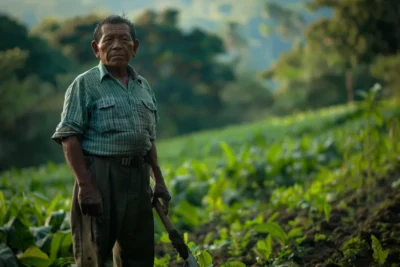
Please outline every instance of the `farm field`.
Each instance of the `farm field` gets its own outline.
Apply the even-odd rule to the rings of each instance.
[[[158,149],[163,171],[172,196],[170,217],[177,229],[184,235],[188,245],[202,267],[223,266],[400,266],[400,112],[399,102],[391,101],[380,102],[374,98],[376,90],[371,90],[364,101],[350,106],[333,107],[281,118],[273,118],[251,124],[245,124],[159,142]],[[44,166],[23,170],[10,170],[0,175],[0,253],[3,265],[8,267],[27,266],[47,267],[66,266],[73,263],[71,252],[71,238],[68,220],[73,179],[67,165],[50,163]],[[162,225],[156,216],[156,266],[184,266],[172,247]]]

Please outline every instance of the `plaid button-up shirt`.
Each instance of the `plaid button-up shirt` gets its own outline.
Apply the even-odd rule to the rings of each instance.
[[[130,77],[128,88],[124,87],[119,81],[110,75],[104,65],[100,61],[99,65],[79,75],[66,90],[64,103],[60,122],[51,138],[60,144],[62,138],[73,135],[80,135],[82,148],[85,153],[100,155],[144,155],[151,147],[151,141],[156,139],[156,124],[158,120],[157,104],[155,96],[147,80],[135,72],[132,68],[128,66]]]

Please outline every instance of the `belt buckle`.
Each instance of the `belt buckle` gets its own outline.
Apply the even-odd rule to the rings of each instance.
[[[121,159],[121,165],[126,166],[130,166],[132,162],[133,157],[125,157]]]

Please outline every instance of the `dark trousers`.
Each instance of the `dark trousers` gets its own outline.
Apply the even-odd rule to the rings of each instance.
[[[79,188],[75,182],[72,202],[71,217],[70,221],[73,241],[73,251],[77,267],[104,267],[112,252],[114,267],[152,267],[154,263],[154,225],[151,199],[149,165],[144,163],[139,166],[124,166],[117,162],[98,157],[86,156],[86,164],[91,173],[92,180],[96,185],[102,196],[103,206],[103,216],[99,218],[82,215],[77,199]]]

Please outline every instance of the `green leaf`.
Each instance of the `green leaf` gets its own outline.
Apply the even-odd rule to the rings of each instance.
[[[210,254],[206,251],[202,250],[196,253],[196,259],[201,267],[211,267],[213,266],[212,262],[212,258]]]
[[[51,231],[51,226],[42,226],[40,227],[30,227],[30,232],[32,233],[36,240],[36,242],[46,237],[46,235],[50,233]]]
[[[325,218],[328,222],[330,218],[331,208],[332,210],[332,208],[330,204],[329,203],[325,203],[324,206],[324,210]]]
[[[64,221],[66,215],[65,211],[55,211],[51,213],[51,214],[46,220],[45,225],[47,226],[51,226],[52,228],[52,232],[54,233],[61,229],[60,228],[60,227]]]
[[[9,229],[5,227],[0,227],[0,244],[2,243],[7,244],[8,242],[8,231]]]
[[[228,166],[231,167],[233,167],[236,161],[235,158],[235,154],[231,147],[225,142],[221,142],[220,144],[221,148],[223,151],[228,162]]]
[[[271,223],[260,224],[256,226],[255,227],[255,231],[259,232],[260,233],[268,233],[277,238],[284,244],[288,243],[287,242],[288,237],[287,236],[283,229],[276,223],[274,222],[269,222]]]
[[[381,117],[379,113],[375,112],[372,114],[374,118],[377,125],[378,126],[382,126],[384,122],[383,123],[383,118]]]
[[[2,243],[0,243],[0,266],[14,267],[18,267],[18,263],[17,259],[12,251],[6,244]]]
[[[269,259],[272,254],[272,236],[273,235],[269,234],[266,239],[266,257],[268,261]]]
[[[169,233],[163,232],[162,231],[159,241],[163,243],[170,243],[170,240],[168,234]]]
[[[59,258],[52,263],[49,267],[70,267],[72,266],[70,265],[75,263],[74,259],[71,257],[67,258]],[[71,265],[73,266],[75,265]]]
[[[389,253],[389,250],[383,250],[383,249],[380,242],[379,241],[374,235],[371,235],[372,244],[373,254],[373,258],[381,265],[383,265],[384,264]]]
[[[28,227],[22,223],[20,219],[16,217],[13,217],[8,223],[6,226],[8,234],[7,233],[7,237],[8,245],[13,249],[18,249],[23,251],[27,249],[27,248],[35,245],[35,239],[33,235],[30,231]]]
[[[59,195],[55,197],[52,201],[47,209],[48,218],[49,216],[50,218],[52,214],[55,210],[56,209],[58,204],[59,204],[59,202],[63,201],[63,199],[61,195]]]
[[[228,262],[224,264],[223,264],[219,267],[245,267],[247,266],[243,263],[238,261],[231,261],[233,262]]]
[[[294,228],[290,230],[288,234],[288,238],[292,239],[290,238],[292,238],[301,236],[303,233],[303,228],[301,227],[296,227],[298,228]]]
[[[41,200],[45,202],[50,202],[51,200],[47,197],[42,194],[41,194],[38,192],[33,192],[32,195]]]
[[[62,232],[58,232],[54,234],[53,233],[52,243],[51,241],[50,257],[53,262],[58,256],[58,254],[60,250],[63,239],[65,235],[66,234],[60,233]]]
[[[4,221],[6,218],[7,208],[5,207],[7,207],[5,198],[2,191],[0,191],[0,225],[2,225],[6,222]]]
[[[279,215],[279,212],[276,212],[272,214],[271,217],[268,218],[267,222],[270,223],[274,221]]]
[[[38,248],[36,247],[30,247],[22,254],[18,257],[20,262],[25,265],[27,266],[34,267],[47,267],[50,265],[51,261],[47,255]]]
[[[64,236],[64,237],[62,241],[60,250],[59,255],[60,256],[65,257],[69,255],[70,255],[70,251],[72,247],[72,236],[70,230],[68,230],[63,232]]]

